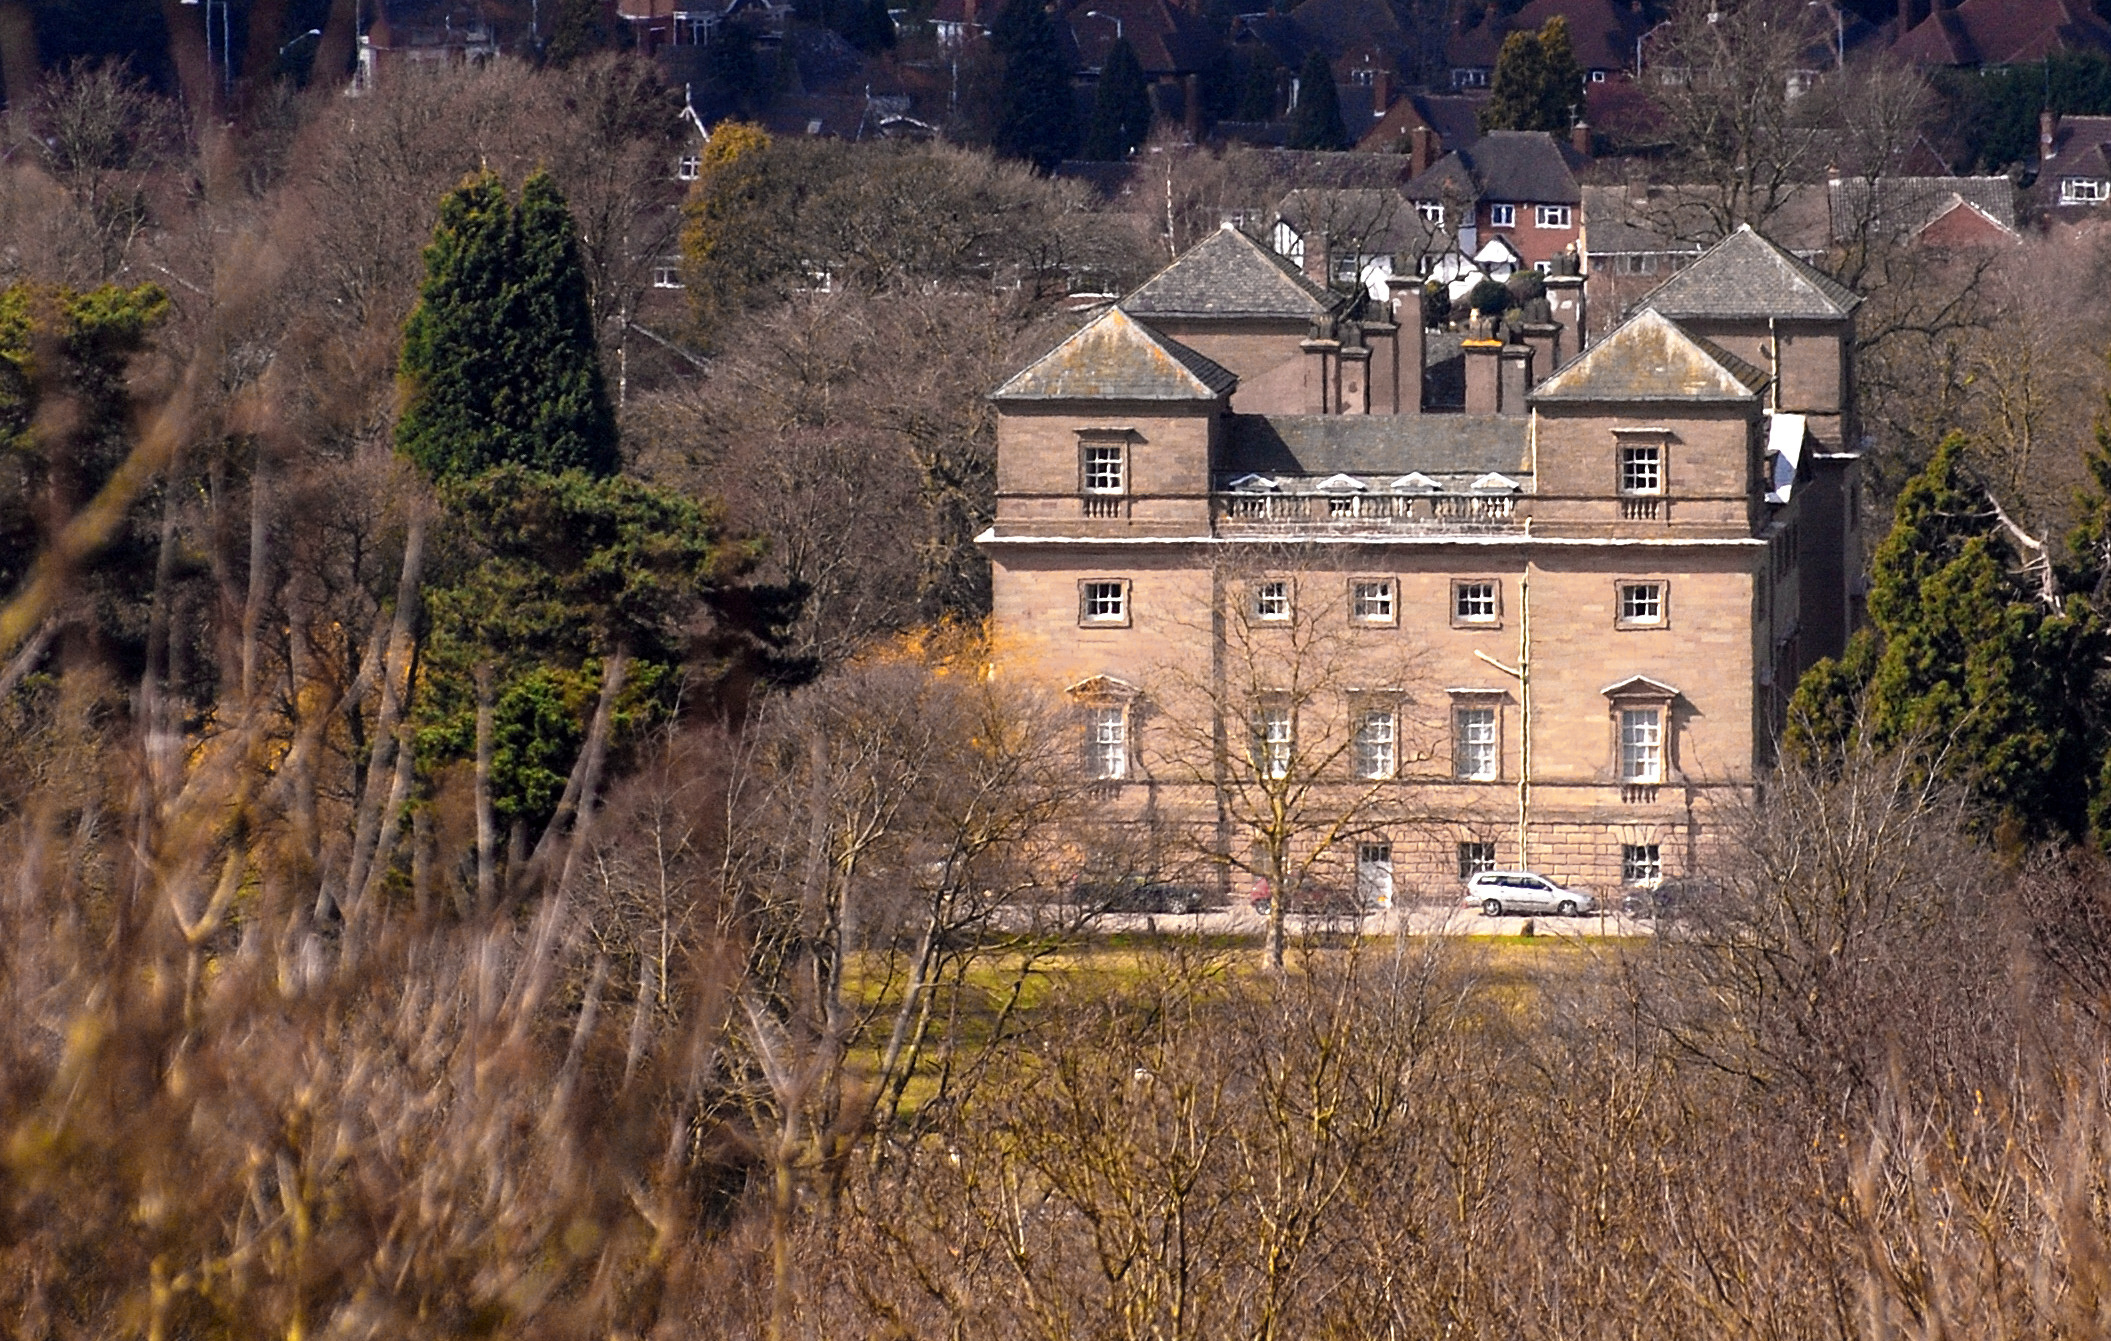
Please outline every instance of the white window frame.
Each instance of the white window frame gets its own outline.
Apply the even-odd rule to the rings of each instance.
[[[1630,497],[1658,497],[1664,494],[1665,450],[1662,443],[1622,443],[1618,450],[1618,482],[1620,495]]]
[[[1641,706],[1620,706],[1617,711],[1619,781],[1628,785],[1658,785],[1664,780],[1664,729],[1665,707],[1657,705]]]
[[[665,290],[677,290],[686,287],[681,278],[679,265],[670,263],[657,265],[652,270],[652,288]]]
[[[1086,440],[1080,444],[1080,489],[1085,494],[1103,496],[1120,496],[1126,494],[1129,479],[1127,446],[1120,441]],[[1111,472],[1104,468],[1111,464]]]
[[[1422,201],[1416,203],[1416,209],[1419,216],[1425,223],[1437,228],[1443,227],[1445,222],[1445,206],[1440,202]]]
[[[1263,702],[1255,707],[1251,729],[1253,765],[1264,779],[1283,780],[1289,776],[1296,746],[1296,723],[1294,707],[1287,703]]]
[[[1566,229],[1571,227],[1573,218],[1571,207],[1567,205],[1551,205],[1543,204],[1535,206],[1535,226],[1541,229]]]
[[[1455,579],[1452,584],[1451,621],[1454,627],[1488,628],[1501,626],[1501,584],[1496,578],[1482,579]],[[1486,608],[1468,611],[1467,604],[1470,598],[1478,605],[1481,600],[1480,592],[1485,592]]]
[[[1496,203],[1490,205],[1489,215],[1491,228],[1516,228],[1516,205],[1507,203]]]
[[[1461,879],[1470,879],[1473,875],[1496,870],[1498,862],[1495,843],[1491,841],[1462,840],[1457,843],[1456,853]]]
[[[1356,710],[1356,729],[1353,741],[1353,762],[1357,777],[1366,780],[1386,780],[1396,776],[1398,768],[1398,716],[1391,708],[1364,706]]]
[[[1132,618],[1131,582],[1123,578],[1090,578],[1079,581],[1079,623],[1085,627],[1128,627]]]
[[[1495,705],[1466,703],[1454,706],[1452,715],[1453,729],[1453,777],[1459,780],[1486,781],[1498,779],[1501,773],[1500,716]]]
[[[1290,582],[1286,579],[1258,580],[1251,586],[1249,612],[1252,619],[1260,623],[1290,623],[1293,617],[1293,608]]]
[[[1129,705],[1121,702],[1102,702],[1089,705],[1086,743],[1088,771],[1095,780],[1116,781],[1126,779],[1129,769]]]
[[[1622,884],[1654,887],[1662,882],[1663,877],[1661,844],[1622,844]]]
[[[701,172],[702,157],[700,153],[682,155],[678,160],[676,178],[682,181],[694,181],[700,178]]]
[[[1616,628],[1656,629],[1668,627],[1668,584],[1660,579],[1623,579],[1615,582],[1615,604]]]
[[[1398,617],[1398,586],[1394,579],[1387,577],[1360,577],[1352,580],[1350,588],[1350,615],[1352,623],[1363,626],[1390,626],[1396,624]]]
[[[2111,199],[2111,181],[2094,178],[2068,177],[2061,179],[2060,204],[2097,204]]]

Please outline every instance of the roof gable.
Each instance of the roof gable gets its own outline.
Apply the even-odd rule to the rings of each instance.
[[[1582,197],[1563,146],[1547,133],[1538,131],[1489,131],[1467,147],[1453,151],[1409,184],[1406,194],[1415,199],[1438,200],[1449,194],[1511,202],[1578,204]]]
[[[1306,321],[1334,313],[1347,300],[1311,281],[1267,247],[1228,224],[1187,251],[1125,298],[1120,307],[1140,318],[1207,317],[1226,318],[1253,317]]]
[[[1236,387],[1236,375],[1194,351],[1152,331],[1117,307],[1104,313],[1003,384],[991,397],[997,400],[1214,400]]]
[[[1768,317],[1792,319],[1843,319],[1861,302],[1860,296],[1791,254],[1745,224],[1671,278],[1642,302],[1670,317]]]
[[[1709,343],[1693,337],[1657,311],[1645,308],[1529,393],[1530,402],[1747,401],[1755,398],[1768,382],[1766,374]]]

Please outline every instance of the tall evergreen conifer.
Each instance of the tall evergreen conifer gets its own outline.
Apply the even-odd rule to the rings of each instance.
[[[1055,26],[1039,0],[1008,0],[991,26],[991,42],[1003,64],[994,148],[1002,155],[1026,160],[1043,172],[1049,171],[1078,148],[1079,130],[1068,70]]]
[[[1858,635],[1843,659],[1822,661],[1805,676],[1791,705],[1789,752],[1817,756],[1860,726],[1879,747],[1916,742],[1944,773],[1967,781],[2018,834],[2079,836],[2088,830],[2103,748],[2102,716],[2093,688],[2111,640],[2097,615],[2077,596],[2050,610],[2019,580],[2005,538],[1989,530],[1987,508],[1963,478],[1964,439],[1952,434],[1900,495],[1893,527],[1875,554],[1869,603],[1873,629]]]
[[[1300,70],[1297,106],[1293,109],[1287,144],[1289,148],[1303,150],[1345,150],[1351,146],[1343,120],[1331,66],[1323,52],[1315,50],[1307,55]]]
[[[1118,161],[1125,158],[1147,139],[1151,122],[1151,108],[1145,74],[1131,46],[1123,39],[1117,39],[1109,49],[1102,69],[1080,158],[1098,161]]]
[[[1513,32],[1504,40],[1491,84],[1490,98],[1479,119],[1483,130],[1516,130],[1564,133],[1571,127],[1584,98],[1583,73],[1572,51],[1566,21],[1559,15],[1550,18],[1537,33]]]
[[[426,250],[427,277],[407,325],[399,370],[405,405],[396,433],[397,448],[436,478],[471,476],[506,462],[551,472],[577,468],[603,477],[617,470],[616,426],[601,371],[574,226],[562,196],[546,172],[529,177],[516,210],[494,173],[470,176],[443,200],[433,242]]]

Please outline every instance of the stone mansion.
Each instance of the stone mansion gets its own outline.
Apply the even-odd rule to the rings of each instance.
[[[1526,866],[1604,894],[1681,872],[1706,845],[1717,814],[1767,767],[1788,696],[1807,665],[1841,648],[1856,618],[1860,518],[1851,389],[1856,295],[1749,228],[1732,235],[1663,284],[1611,331],[1584,349],[1583,278],[1557,273],[1519,319],[1458,336],[1425,330],[1416,279],[1395,278],[1389,302],[1321,287],[1244,233],[1226,226],[999,387],[996,520],[979,540],[992,561],[999,673],[1048,680],[1077,702],[1083,759],[1113,806],[1235,835],[1221,801],[1226,758],[1282,774],[1309,740],[1314,785],[1385,800],[1394,819],[1343,828],[1359,887],[1372,899],[1449,896],[1472,870]],[[1201,701],[1216,718],[1216,775],[1181,756]]]

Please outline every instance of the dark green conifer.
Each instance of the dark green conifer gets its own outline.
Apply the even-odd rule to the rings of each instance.
[[[1287,147],[1302,150],[1345,150],[1351,146],[1343,120],[1331,66],[1323,52],[1315,50],[1307,55],[1300,69],[1297,104],[1291,115]]]
[[[858,50],[869,54],[893,48],[896,42],[896,28],[886,0],[851,0],[846,6],[840,29],[841,34],[849,44]]]
[[[1583,73],[1573,54],[1565,19],[1558,15],[1549,19],[1537,33],[1513,32],[1504,40],[1491,84],[1490,98],[1480,117],[1481,129],[1566,132],[1576,119],[1584,97]]]
[[[546,173],[530,176],[516,210],[494,173],[472,175],[443,200],[433,242],[426,250],[427,277],[407,325],[399,372],[405,403],[396,433],[397,448],[436,478],[470,476],[506,462],[551,472],[577,468],[598,476],[618,468],[615,425],[599,361],[575,231],[563,198]]]
[[[1053,21],[1038,0],[1009,0],[991,25],[991,42],[1003,65],[994,148],[1003,156],[1026,160],[1045,173],[1076,151],[1079,135],[1076,108],[1070,85],[1069,72]]]
[[[1102,69],[1080,157],[1097,161],[1122,161],[1148,137],[1151,121],[1151,107],[1145,74],[1131,46],[1123,39],[1117,39],[1110,47]]]

